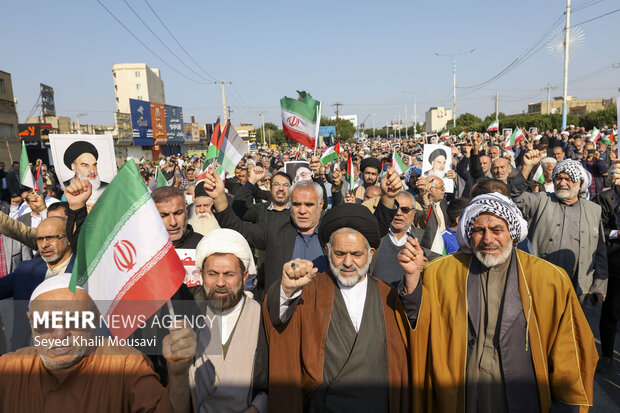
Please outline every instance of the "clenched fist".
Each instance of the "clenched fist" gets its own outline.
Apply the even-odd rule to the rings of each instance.
[[[315,277],[318,271],[318,270],[310,260],[296,259],[284,264],[281,283],[282,289],[286,296],[290,297],[298,290],[311,282]]]

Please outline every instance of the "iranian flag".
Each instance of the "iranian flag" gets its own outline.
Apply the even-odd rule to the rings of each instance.
[[[517,145],[520,140],[524,139],[524,135],[520,128],[517,127],[510,137],[507,138],[505,142],[506,142],[506,148],[504,149],[510,149]]]
[[[458,136],[460,139],[464,139],[467,135],[467,133],[464,129]]]
[[[496,121],[493,121],[489,126],[488,125],[487,132],[497,132],[499,129],[499,123],[497,119]]]
[[[175,250],[157,209],[142,179],[134,162],[126,162],[93,207],[82,226],[76,248],[75,261],[69,288],[75,292],[76,284],[85,288],[96,303],[103,317],[113,316],[130,318],[141,316],[150,317],[166,303],[179,288],[185,277],[185,270]],[[110,332],[120,339],[126,338],[136,330],[139,323],[109,324]]]
[[[335,160],[339,159],[340,151],[340,140],[338,140],[336,144],[333,147],[329,147],[323,154],[320,159],[321,165],[325,165]]]
[[[543,184],[545,183],[545,179],[544,177],[542,165],[539,165],[533,177],[533,181]]]
[[[248,151],[248,146],[239,135],[234,127],[231,126],[229,120],[225,127],[226,134],[223,139],[221,139],[222,142],[217,160],[218,164],[217,172],[221,175],[224,171],[232,174],[239,162]]]
[[[214,126],[213,132],[206,156],[206,160],[217,158],[222,144],[221,139],[222,135],[220,129],[220,120],[219,118]]]
[[[352,154],[350,154],[347,161],[347,168],[346,170],[347,178],[349,182],[349,191],[353,193],[354,187],[354,170],[352,160]]]
[[[37,185],[31,170],[28,156],[24,141],[22,141],[22,149],[20,159],[20,183],[25,186],[30,188],[36,191],[38,191]]]
[[[610,134],[604,137],[603,136],[602,142],[607,145],[613,145],[613,130]]]
[[[321,102],[316,100],[311,97],[304,91],[297,91],[299,95],[299,99],[284,97],[280,100],[283,131],[288,138],[305,146],[311,149],[315,149],[316,143],[318,136],[318,129],[320,121],[321,106]]]
[[[595,127],[594,127],[591,134],[590,141],[594,143],[595,143],[601,138],[601,134],[599,130]]]
[[[396,150],[397,149],[394,149],[392,157],[393,162],[392,163],[394,168],[396,172],[400,175],[404,174],[407,169],[407,168],[402,159]]]
[[[448,131],[444,131],[440,136],[439,139],[445,139],[449,138],[450,135]]]

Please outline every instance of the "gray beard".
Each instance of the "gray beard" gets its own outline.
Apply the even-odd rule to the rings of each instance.
[[[577,196],[579,195],[580,190],[579,186],[573,190],[563,190],[555,189],[555,194],[557,199],[561,201],[564,201],[572,199]]]
[[[207,213],[203,213],[192,216],[187,223],[191,226],[194,231],[202,235],[205,235],[212,230],[218,227],[217,222],[214,217]]]
[[[352,287],[358,283],[367,273],[370,265],[370,258],[367,262],[362,268],[360,268],[354,265],[352,266],[357,270],[357,274],[355,276],[345,277],[340,274],[340,270],[346,268],[343,266],[336,268],[332,263],[330,258],[329,263],[331,271],[338,281],[341,284],[346,287]]]
[[[92,187],[93,191],[96,191],[101,185],[101,181],[99,176],[97,174],[96,178],[90,179],[86,177],[85,177],[79,173],[77,173],[78,178],[81,180],[88,179],[88,180]]]
[[[492,268],[505,262],[510,256],[512,252],[513,246],[513,242],[511,239],[509,243],[506,248],[506,249],[497,256],[485,255],[478,251],[474,250],[474,254],[479,261],[487,268]]]

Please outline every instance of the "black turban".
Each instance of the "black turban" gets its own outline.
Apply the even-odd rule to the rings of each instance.
[[[362,233],[372,248],[378,248],[381,240],[378,221],[368,208],[360,204],[353,204],[345,203],[337,206],[327,211],[323,217],[319,226],[319,239],[322,245],[326,245],[329,241],[331,234],[339,229],[346,227],[350,228]]]
[[[208,197],[208,195],[205,190],[204,187],[204,181],[202,181],[195,185],[195,191],[194,198],[203,197]]]
[[[374,168],[378,171],[377,172],[381,171],[381,163],[378,159],[374,158],[366,158],[361,161],[360,170],[364,171],[365,168],[370,167]]]
[[[65,151],[64,156],[64,163],[70,170],[72,164],[78,157],[84,153],[89,153],[93,155],[98,160],[98,152],[96,148],[92,143],[85,141],[76,141],[71,144]]]
[[[431,162],[435,159],[440,156],[442,156],[447,159],[447,157],[446,152],[442,149],[436,149],[430,154],[429,158],[429,162]]]

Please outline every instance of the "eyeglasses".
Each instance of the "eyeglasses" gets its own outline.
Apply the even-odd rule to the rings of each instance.
[[[410,207],[399,206],[398,210],[402,211],[403,214],[407,214],[413,210],[413,209],[414,208]]]
[[[275,182],[277,183],[272,183],[272,187],[277,188],[279,187],[288,188],[291,186],[289,183],[281,183]]]
[[[432,189],[436,189],[440,191],[445,191],[445,186],[439,187],[437,187],[431,186]]]
[[[61,234],[59,235],[52,235],[46,236],[36,237],[36,241],[39,242],[48,241],[46,242],[51,242],[62,239],[63,238],[67,235],[65,234]]]

